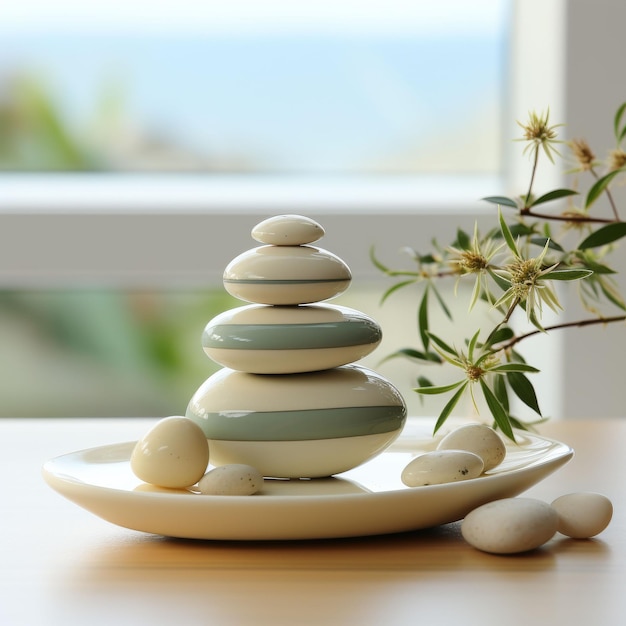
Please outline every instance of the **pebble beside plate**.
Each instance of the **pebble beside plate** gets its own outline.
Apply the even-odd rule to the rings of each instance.
[[[109,522],[134,530],[166,536],[207,540],[278,540],[336,538],[390,533],[421,529],[459,520],[472,510],[489,501],[518,495],[568,462],[574,451],[565,444],[530,433],[515,433],[519,444],[507,444],[507,456],[502,464],[479,478],[454,483],[410,488],[401,483],[402,468],[418,454],[435,448],[439,440],[431,438],[432,424],[426,419],[411,419],[407,424],[400,438],[379,456],[347,472],[328,478],[304,480],[266,480],[262,490],[254,496],[208,496],[184,490],[167,490],[149,487],[134,476],[129,461],[135,442],[108,445],[67,454],[45,462],[43,469],[44,480],[56,491],[71,501]]]

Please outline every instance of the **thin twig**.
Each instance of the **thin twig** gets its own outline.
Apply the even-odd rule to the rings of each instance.
[[[597,223],[602,224],[619,223],[622,221],[618,218],[614,219],[604,218],[599,218],[588,216],[557,215],[541,213],[532,211],[532,208],[524,210],[523,208],[520,212],[525,216],[535,217],[541,219],[561,221],[573,223]]]
[[[532,189],[537,168],[538,164],[539,152],[539,146],[535,145],[534,157],[530,180],[529,185],[524,204],[524,206],[521,211],[523,214],[527,214],[530,209],[529,204],[530,198],[532,193]]]
[[[617,316],[602,318],[596,318],[558,324],[546,327],[543,331],[538,329],[515,337],[495,348],[494,352],[510,349],[518,343],[525,339],[543,332],[574,327],[582,327],[594,325],[621,322],[626,321],[626,315]]]

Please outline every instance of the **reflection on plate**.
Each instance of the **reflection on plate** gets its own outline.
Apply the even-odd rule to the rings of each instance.
[[[109,445],[63,455],[44,463],[43,474],[48,484],[65,497],[98,516],[117,525],[144,532],[183,538],[233,540],[307,539],[371,535],[421,529],[462,519],[471,510],[488,501],[518,495],[566,463],[573,456],[573,450],[564,444],[529,433],[516,433],[518,443],[507,443],[507,457],[501,465],[479,478],[453,483],[412,488],[405,487],[400,480],[401,471],[413,457],[436,446],[437,441],[430,436],[430,423],[416,420],[407,424],[401,437],[385,452],[361,466],[332,478],[301,480],[266,480],[262,492],[253,496],[205,496],[190,490],[171,490],[155,488],[140,482],[131,471],[129,461],[134,442]]]

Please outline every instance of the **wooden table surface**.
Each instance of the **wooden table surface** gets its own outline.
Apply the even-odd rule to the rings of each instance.
[[[3,496],[0,512],[0,621],[3,626],[166,624],[264,625],[269,624],[381,625],[556,624],[626,625],[626,420],[551,421],[541,428],[541,433],[573,446],[576,455],[567,465],[524,494],[549,501],[572,491],[599,491],[612,499],[615,510],[612,524],[594,540],[570,540],[559,535],[538,551],[521,555],[498,556],[482,553],[468,546],[460,536],[459,523],[397,535],[350,539],[285,542],[242,542],[173,540],[120,528],[98,518],[56,494],[41,479],[41,464],[50,457],[89,447],[136,439],[154,422],[150,420],[96,419],[1,419],[0,438]]]

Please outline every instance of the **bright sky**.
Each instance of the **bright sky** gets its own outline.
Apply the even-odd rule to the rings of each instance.
[[[92,29],[204,31],[214,28],[225,29],[304,29],[326,29],[356,32],[373,29],[377,31],[433,32],[444,27],[448,34],[454,29],[478,32],[493,31],[501,21],[508,2],[504,0],[314,0],[307,1],[275,0],[89,0],[21,0],[18,2],[5,2],[0,11],[0,28],[21,29],[46,29],[85,27]]]

